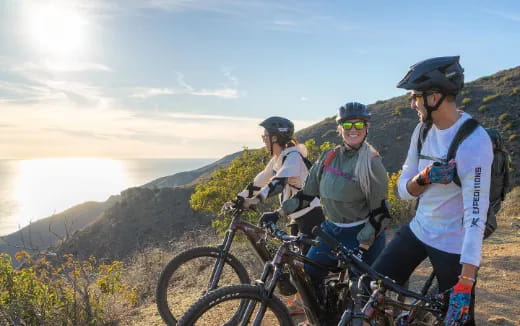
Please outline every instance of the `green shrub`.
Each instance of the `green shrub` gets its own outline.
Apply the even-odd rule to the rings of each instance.
[[[397,187],[398,179],[402,171],[400,170],[397,172],[389,175],[388,184],[388,199],[390,206],[390,211],[392,218],[391,223],[395,226],[404,224],[410,221],[413,216],[415,204],[415,201],[409,200],[403,200],[398,197],[397,192]]]
[[[465,95],[469,94],[469,90],[463,90],[460,92],[461,96],[465,96]]]
[[[485,105],[483,105],[479,107],[477,111],[483,113],[481,112],[486,112],[487,110],[487,106]]]
[[[495,95],[490,95],[483,98],[483,103],[488,103],[497,99],[500,95],[501,94],[493,94]]]
[[[511,142],[517,140],[518,137],[517,134],[513,133],[515,134],[511,134],[508,138],[508,141]]]
[[[509,115],[506,113],[504,113],[502,114],[498,117],[498,119],[501,123],[502,122],[508,119],[509,119]]]
[[[219,169],[213,172],[209,180],[198,184],[190,199],[190,204],[193,210],[211,213],[216,216],[220,215],[221,208],[224,203],[233,199],[252,181],[259,172],[265,168],[265,165],[269,158],[267,151],[263,150],[251,150],[245,149],[241,156],[234,159],[228,167]],[[322,151],[335,147],[335,144],[330,142],[323,142],[320,147],[313,138],[304,142],[308,152],[307,158],[312,162],[318,159]],[[213,220],[212,226],[219,231],[225,231],[231,221],[231,216],[226,216]],[[273,197],[272,200],[268,200],[259,207],[260,212],[273,209],[277,199]],[[258,217],[258,213],[248,212],[241,215],[241,218],[256,224]]]
[[[467,98],[467,97],[463,99],[461,103],[464,105],[465,105],[471,102],[472,101],[471,98]]]
[[[510,76],[503,76],[499,81],[499,83],[503,83],[508,81],[512,79],[512,77]]]
[[[87,261],[77,261],[70,255],[65,256],[65,262],[56,267],[44,258],[35,259],[26,252],[18,252],[15,257],[20,263],[20,269],[13,268],[11,257],[7,254],[0,254],[0,325],[14,324],[19,325],[100,325],[115,324],[122,313],[121,307],[126,306],[128,310],[137,302],[137,296],[134,289],[127,284],[121,281],[123,270],[123,263],[115,261],[110,264],[98,264],[95,259],[91,258]]]
[[[512,96],[516,95],[520,93],[520,89],[519,87],[515,87],[517,88],[514,88],[510,94],[510,96]]]
[[[403,111],[404,113],[405,108],[403,107],[396,107],[395,109],[394,107],[393,114],[394,116],[398,116],[402,115]]]

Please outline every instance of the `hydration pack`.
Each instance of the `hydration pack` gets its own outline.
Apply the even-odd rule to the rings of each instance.
[[[509,167],[510,161],[509,154],[505,148],[502,137],[498,130],[491,128],[484,128],[489,136],[493,146],[493,157],[490,180],[491,178],[489,193],[489,206],[484,234],[484,239],[490,236],[496,230],[497,226],[496,215],[501,207],[501,202],[505,199],[505,195],[509,187],[510,183]],[[458,148],[461,143],[480,125],[478,121],[474,119],[469,119],[461,125],[449,147],[448,153],[445,161],[448,162],[455,157]],[[422,145],[432,125],[431,123],[427,124],[423,123],[420,130],[417,148],[419,157],[422,147]],[[459,187],[462,185],[455,169],[455,176],[453,180]]]
[[[283,165],[288,155],[290,155],[292,153],[297,152],[299,154],[303,161],[308,171],[312,167],[313,163],[310,161],[298,151],[293,151],[288,153],[282,158],[282,165]]]

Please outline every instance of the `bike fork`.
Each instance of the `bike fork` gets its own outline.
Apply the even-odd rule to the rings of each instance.
[[[218,285],[223,268],[230,248],[235,235],[235,230],[228,230],[225,235],[224,240],[222,244],[218,246],[219,252],[217,259],[215,263],[209,280],[208,287],[207,286],[208,291],[214,290]]]

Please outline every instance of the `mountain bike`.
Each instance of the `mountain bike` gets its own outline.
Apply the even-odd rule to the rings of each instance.
[[[198,247],[189,249],[175,256],[164,268],[159,278],[156,290],[156,302],[159,313],[166,324],[171,325],[176,325],[178,319],[191,304],[204,294],[223,285],[238,284],[250,284],[250,278],[246,269],[234,255],[229,252],[237,231],[243,232],[257,257],[264,263],[270,260],[272,256],[267,246],[267,233],[261,228],[239,218],[244,211],[237,199],[231,209],[232,220],[226,232],[222,243],[216,247]],[[287,280],[280,288],[280,291],[288,295],[294,294],[296,291]]]
[[[270,231],[277,238],[283,241],[272,261],[266,264],[260,280],[254,285],[238,285],[220,288],[207,294],[197,301],[185,314],[179,322],[179,326],[198,325],[271,325],[292,326],[293,322],[286,307],[281,300],[274,295],[275,284],[286,267],[289,271],[292,281],[300,294],[308,321],[313,325],[350,325],[354,326],[371,325],[441,325],[445,308],[444,297],[437,295],[424,295],[410,291],[398,285],[392,280],[374,271],[351,251],[315,227],[316,235],[328,243],[339,260],[338,267],[325,266],[311,260],[291,249],[295,245],[304,242],[319,245],[316,241],[300,236],[290,236],[273,225],[269,225]],[[326,269],[335,274],[324,281],[319,291],[315,290],[303,267],[303,263]],[[410,303],[405,303],[390,296],[391,292],[415,299]],[[366,276],[373,279],[368,290],[365,280]],[[395,317],[396,307],[401,312]]]

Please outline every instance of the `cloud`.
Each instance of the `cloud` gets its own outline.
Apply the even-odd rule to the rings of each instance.
[[[236,86],[239,84],[239,80],[238,79],[233,73],[233,69],[229,67],[223,67],[222,70],[223,73],[226,78],[235,86]]]
[[[239,150],[244,146],[255,148],[262,147],[260,136],[263,129],[257,124],[265,117],[257,118],[234,116],[199,114],[187,112],[156,112],[152,115],[137,114],[131,110],[119,108],[106,108],[94,107],[87,110],[83,107],[67,104],[52,105],[39,103],[21,106],[10,104],[0,106],[3,123],[10,126],[9,132],[0,133],[0,151],[3,157],[23,158],[77,156],[88,157],[138,158],[181,157],[187,158],[204,157],[219,157]],[[308,126],[314,122],[296,120],[295,124],[300,129]]]
[[[300,98],[300,101],[305,102],[309,100],[307,97],[303,96]]]
[[[9,70],[16,72],[23,71],[35,71],[58,72],[71,72],[94,71],[99,71],[110,72],[113,70],[105,65],[99,63],[85,62],[62,62],[44,61],[39,63],[31,62],[27,62],[13,67]]]
[[[142,98],[147,98],[155,96],[164,95],[181,95],[208,96],[212,96],[227,99],[234,99],[239,97],[239,93],[237,89],[228,88],[224,89],[212,89],[214,90],[206,89],[195,90],[185,89],[161,88],[148,88],[140,87],[136,89],[135,93],[131,95],[131,97]]]
[[[182,95],[205,96],[212,96],[227,99],[235,99],[240,97],[239,91],[235,88],[228,87],[213,89],[196,89],[185,81],[183,73],[177,73],[177,81],[180,87],[174,88],[161,88],[139,87],[135,88],[133,94],[129,97],[146,98],[162,95]],[[233,82],[238,83],[238,79],[231,74],[231,72],[226,70],[224,74],[227,78]]]

